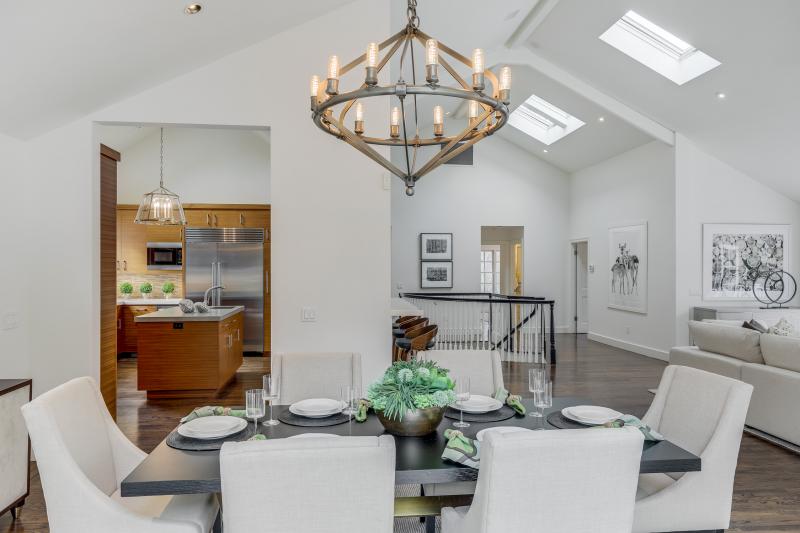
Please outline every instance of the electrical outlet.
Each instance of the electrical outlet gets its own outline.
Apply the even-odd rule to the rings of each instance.
[[[316,322],[317,317],[316,316],[316,309],[308,307],[303,307],[301,311],[301,322]]]
[[[8,312],[3,315],[2,320],[2,330],[10,330],[18,328],[18,317],[17,313],[13,312]]]

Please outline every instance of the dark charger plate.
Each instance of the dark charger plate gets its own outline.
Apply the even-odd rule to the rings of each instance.
[[[499,409],[485,413],[475,414],[464,412],[463,419],[466,422],[487,422],[497,422],[507,420],[511,418],[516,414],[514,410],[505,404]],[[444,416],[450,419],[459,420],[460,418],[460,412],[458,409],[448,408],[445,412]]]

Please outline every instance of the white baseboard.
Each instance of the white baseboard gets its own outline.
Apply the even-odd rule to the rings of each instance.
[[[591,332],[589,332],[587,338],[590,340],[598,342],[636,353],[667,362],[669,361],[669,353],[666,351],[614,338]]]
[[[556,334],[557,333],[573,333],[575,329],[570,326],[566,325],[562,325],[558,326],[558,324],[555,329]]]

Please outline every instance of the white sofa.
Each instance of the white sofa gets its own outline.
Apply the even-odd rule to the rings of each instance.
[[[797,408],[800,403],[800,337],[787,337],[746,329],[740,325],[691,321],[689,325],[692,338],[696,346],[675,347],[670,352],[670,364],[689,366],[736,379],[753,385],[754,389],[746,421],[748,426],[800,447],[800,412]]]

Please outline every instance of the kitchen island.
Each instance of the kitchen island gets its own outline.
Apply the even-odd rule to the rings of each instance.
[[[146,390],[148,399],[169,398],[211,398],[231,380],[242,363],[244,306],[229,306],[212,308],[206,313],[185,313],[178,307],[170,307],[136,317],[138,349],[138,390]]]

